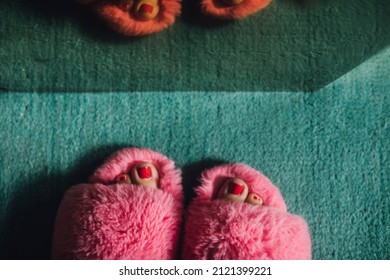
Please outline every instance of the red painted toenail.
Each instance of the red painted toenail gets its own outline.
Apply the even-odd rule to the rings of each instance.
[[[232,183],[229,187],[228,192],[235,195],[239,195],[243,192],[244,188],[244,187],[238,184],[234,183]]]
[[[259,198],[256,196],[252,197],[256,200]]]
[[[120,175],[116,177],[116,181],[119,182],[127,182],[129,180],[129,176],[126,174],[120,174]]]
[[[151,14],[153,11],[153,6],[149,4],[142,4],[140,7],[139,11],[142,13],[147,14],[145,13]]]
[[[145,167],[141,167],[137,168],[137,170],[138,174],[141,179],[147,179],[152,177],[152,171],[150,167],[148,166],[143,166]]]

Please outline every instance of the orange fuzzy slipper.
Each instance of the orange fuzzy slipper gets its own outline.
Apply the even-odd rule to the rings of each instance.
[[[262,9],[266,7],[273,0],[201,0],[201,9],[203,13],[212,16],[223,19],[241,19],[247,16],[257,12]]]
[[[164,30],[175,22],[175,17],[180,14],[181,6],[181,0],[75,0],[83,4],[91,6],[93,10],[115,30],[120,33],[127,36],[140,36],[155,33]]]

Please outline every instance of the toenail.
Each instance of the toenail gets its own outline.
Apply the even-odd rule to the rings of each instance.
[[[243,186],[235,183],[231,183],[233,184],[230,184],[228,191],[230,194],[239,195],[243,192],[244,188]]]
[[[128,174],[122,174],[118,175],[115,179],[116,182],[119,183],[130,183],[130,178]]]
[[[151,166],[142,166],[144,167],[139,167],[137,168],[137,172],[140,178],[143,179],[147,179],[152,177],[152,171],[150,167]]]
[[[149,4],[142,4],[140,7],[139,11],[142,13],[147,14],[151,14],[153,11],[153,6]]]
[[[133,1],[126,0],[128,1],[124,0],[123,0],[121,1],[120,1],[118,5],[120,9],[126,12],[128,12],[130,9],[132,4],[131,2]]]

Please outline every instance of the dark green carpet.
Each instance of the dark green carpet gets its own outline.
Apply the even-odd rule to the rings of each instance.
[[[390,259],[390,186],[389,182],[390,96],[390,50],[389,48],[323,89],[314,93],[264,92],[207,93],[203,92],[95,93],[54,94],[12,93],[0,95],[0,257],[10,259],[45,259],[50,257],[50,248],[54,217],[60,200],[65,190],[74,184],[84,182],[94,168],[101,164],[105,157],[123,146],[148,147],[164,153],[176,161],[182,169],[187,202],[191,199],[197,176],[202,169],[224,162],[244,162],[264,172],[282,191],[291,212],[303,215],[309,223],[313,241],[313,258],[318,259]]]
[[[0,87],[3,91],[50,92],[169,91],[312,91],[323,87],[355,67],[390,44],[390,0],[274,0],[267,9],[244,20],[232,23],[212,21],[201,16],[197,8],[198,0],[183,0],[183,14],[172,28],[159,34],[139,39],[125,39],[116,35],[81,6],[70,0],[0,0]]]

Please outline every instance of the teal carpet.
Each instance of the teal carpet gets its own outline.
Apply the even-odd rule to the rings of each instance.
[[[206,21],[192,9],[194,1],[185,1],[183,15],[172,28],[156,35],[140,39],[123,39],[113,34],[84,9],[68,1],[50,1],[0,0],[0,171],[0,259],[48,259],[56,210],[65,191],[72,185],[85,182],[89,175],[111,153],[123,147],[147,147],[165,154],[174,160],[182,170],[187,205],[192,198],[199,174],[203,169],[227,162],[242,162],[262,171],[279,187],[291,212],[301,215],[308,221],[312,235],[314,259],[390,259],[390,56],[389,1],[376,0],[320,1],[308,6],[301,1],[275,0],[267,10],[242,21],[231,24]]]
[[[223,162],[244,162],[264,172],[281,190],[291,211],[304,216],[309,223],[313,241],[313,255],[315,259],[390,259],[390,186],[389,182],[390,96],[390,48],[383,52],[325,88],[315,93],[263,92],[212,93],[198,92],[176,93],[152,92],[148,93],[54,94],[9,93],[0,96],[1,111],[0,148],[0,257],[5,258],[49,258],[53,222],[58,204],[65,190],[73,184],[84,182],[94,168],[101,164],[105,157],[119,148],[127,146],[148,147],[169,155],[182,169],[187,202],[191,199],[197,176],[201,170]]]

